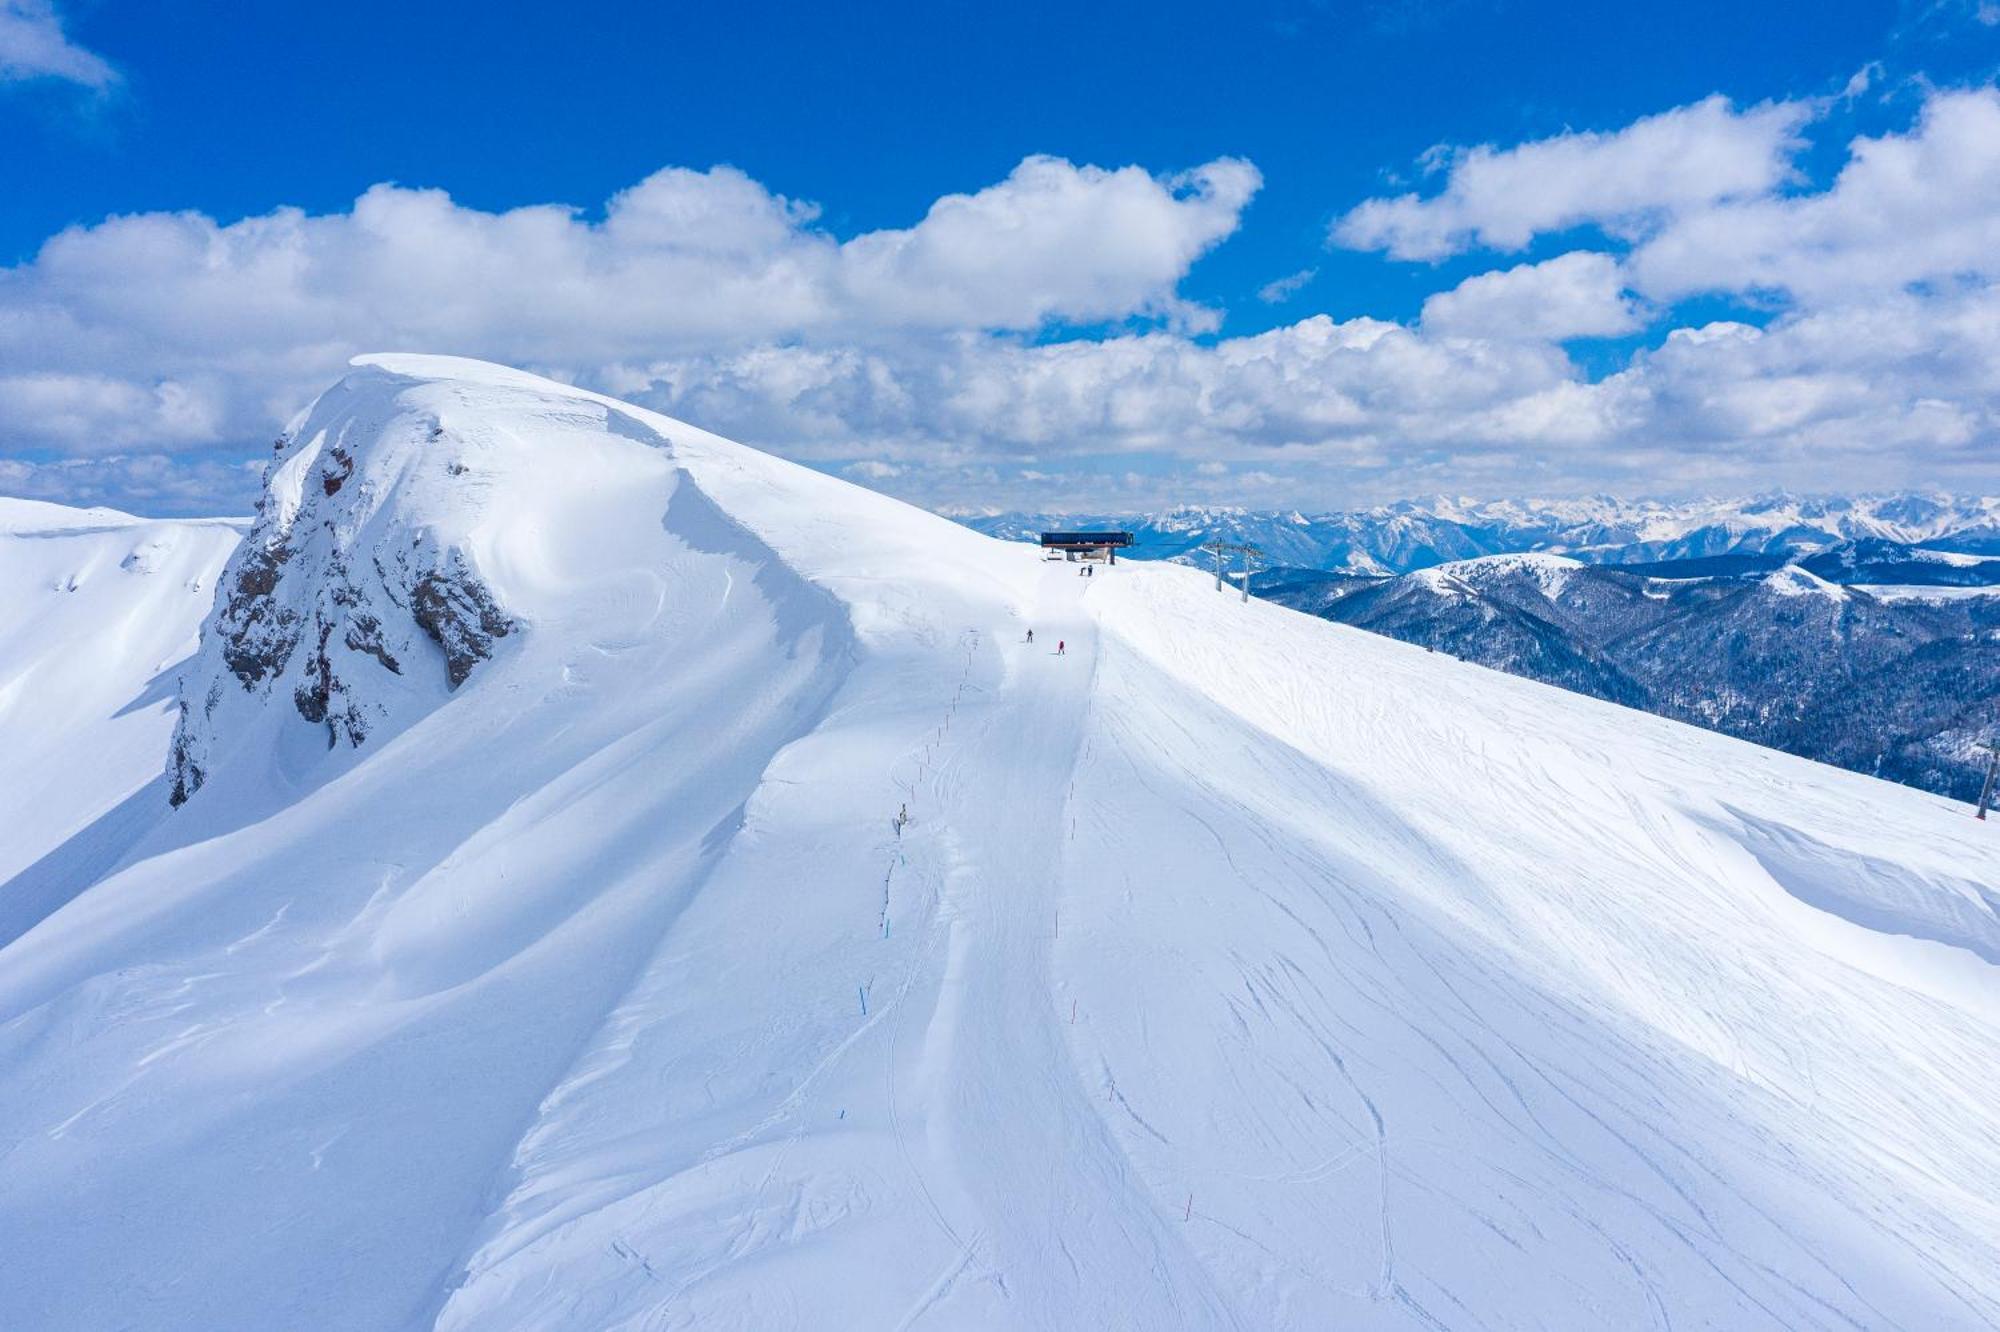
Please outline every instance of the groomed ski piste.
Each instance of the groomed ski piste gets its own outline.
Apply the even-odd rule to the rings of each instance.
[[[13,743],[29,714],[0,699],[11,939],[0,953],[0,1326],[30,1328],[1973,1328],[2000,1325],[2000,832],[1957,804],[1534,684],[1222,591],[1197,570],[1125,562],[1096,576],[660,416],[519,372],[445,357],[366,357],[286,433],[256,525],[192,614],[152,636],[102,635],[100,677],[69,753]],[[159,658],[206,613],[201,649],[152,687]],[[144,744],[102,739],[120,711]]]

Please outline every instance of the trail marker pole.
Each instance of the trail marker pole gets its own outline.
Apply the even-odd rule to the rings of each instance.
[[[1257,553],[1254,547],[1247,545],[1243,545],[1238,548],[1241,559],[1242,594],[1241,599],[1245,605],[1248,600],[1248,592],[1251,575],[1252,556]]]
[[[1184,1213],[1184,1223],[1191,1220],[1192,1204],[1192,1194],[1190,1191]]]
[[[1983,822],[1992,801],[1992,797],[1996,782],[1996,776],[2000,776],[2000,741],[1992,741],[1981,747],[1986,748],[1990,753],[1988,768],[1977,804],[1976,817]]]
[[[1224,585],[1224,560],[1226,553],[1238,554],[1240,570],[1239,576],[1242,580],[1242,600],[1247,603],[1249,583],[1253,560],[1261,557],[1262,552],[1252,544],[1224,542],[1218,538],[1202,545],[1200,549],[1212,553],[1214,559],[1217,591],[1222,590]]]

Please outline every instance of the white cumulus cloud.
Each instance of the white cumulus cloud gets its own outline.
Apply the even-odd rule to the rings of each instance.
[[[1919,283],[2000,278],[2000,91],[1990,88],[1933,93],[1910,132],[1855,140],[1847,163],[1829,189],[1820,192],[1719,202],[1677,218],[1635,252],[1630,265],[1638,287],[1666,299],[1707,291],[1778,291],[1814,303],[1830,303]]]
[[[1719,95],[1640,120],[1614,132],[1570,132],[1504,149],[1486,145],[1433,153],[1446,172],[1443,190],[1426,198],[1414,193],[1365,201],[1337,220],[1329,234],[1336,244],[1359,250],[1381,250],[1398,259],[1435,260],[1479,246],[1502,250],[1521,250],[1536,236],[1589,223],[1624,232],[1720,200],[1761,195],[1789,178],[1801,130],[1814,112],[1803,102],[1773,102],[1739,110]]]
[[[834,342],[1151,318],[1190,328],[1212,327],[1214,314],[1178,297],[1179,283],[1196,259],[1233,231],[1261,180],[1250,163],[1225,158],[1168,179],[1035,156],[983,191],[940,199],[915,225],[839,240],[813,225],[816,208],[778,196],[734,168],[662,170],[609,201],[602,222],[554,204],[493,213],[462,206],[440,191],[376,185],[347,212],[316,216],[289,208],[227,224],[194,212],[129,215],[58,233],[26,264],[0,271],[0,440],[84,452],[122,449],[136,430],[164,445],[196,445],[268,426],[359,351],[416,346],[575,372],[636,357],[809,339]]]
[[[70,41],[51,0],[0,0],[0,82],[52,78],[104,91],[118,81],[118,73],[104,58]]]
[[[1635,332],[1646,324],[1639,309],[1625,293],[1623,275],[1615,257],[1594,251],[1573,251],[1543,262],[1471,276],[1453,289],[1430,296],[1422,307],[1421,322],[1424,331],[1444,335],[1558,341],[1581,337],[1613,337]]]
[[[1255,167],[1230,157],[1167,176],[1032,157],[985,189],[942,197],[903,226],[842,239],[820,225],[819,210],[729,167],[656,171],[589,215],[564,205],[472,210],[439,191],[380,185],[332,215],[283,209],[228,223],[194,213],[145,213],[63,231],[0,280],[0,489],[116,501],[119,487],[186,508],[202,484],[239,499],[244,458],[359,350],[424,349],[488,357],[576,380],[926,502],[970,507],[1153,504],[1191,496],[1302,506],[1425,492],[1995,484],[2000,465],[2000,91],[1931,90],[1908,125],[1848,142],[1845,168],[1821,187],[1794,176],[1804,103],[1738,109],[1716,97],[1611,131],[1444,153],[1435,191],[1356,208],[1339,224],[1346,241],[1421,260],[1475,248],[1511,249],[1589,224],[1590,244],[1435,283],[1414,320],[1314,315],[1251,335],[1217,336],[1219,315],[1184,294],[1194,264],[1236,230],[1261,182]],[[1566,342],[1645,333],[1640,350],[1612,365],[1582,363]],[[1311,269],[1271,283],[1266,298],[1297,299]]]

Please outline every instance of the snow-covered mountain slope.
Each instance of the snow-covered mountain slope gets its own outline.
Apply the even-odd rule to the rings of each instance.
[[[48,908],[35,894],[76,876],[74,866],[43,865],[24,883],[17,876],[101,818],[116,825],[120,803],[159,779],[162,746],[173,725],[174,669],[192,650],[223,563],[240,536],[240,525],[219,521],[146,521],[108,509],[76,509],[40,502],[0,498],[0,831],[0,883],[16,881],[0,898],[0,942],[14,936],[28,911]],[[86,836],[71,847],[72,858],[93,839]]]
[[[1981,1327],[2000,1318],[2000,935],[1989,830],[1943,802],[1225,594],[1188,568],[1124,564],[1094,576],[640,410],[475,362],[396,356],[363,364],[295,427],[181,687],[201,780],[131,833],[116,866],[0,954],[0,1233],[27,1237],[0,1267],[0,1324],[45,1327]],[[455,619],[416,588],[447,569]]]

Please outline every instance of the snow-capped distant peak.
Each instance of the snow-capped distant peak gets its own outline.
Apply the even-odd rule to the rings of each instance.
[[[1774,595],[1789,597],[1819,596],[1838,601],[1847,599],[1848,593],[1843,587],[1828,581],[1795,564],[1788,564],[1761,579],[1762,586]]]
[[[1532,579],[1546,597],[1555,598],[1561,594],[1576,571],[1585,567],[1582,561],[1566,556],[1543,552],[1519,552],[1479,557],[1439,566],[1436,571],[1474,585],[1500,578],[1522,576]]]
[[[1476,590],[1447,566],[1436,566],[1404,575],[1404,582],[1424,589],[1435,595],[1460,598],[1476,595]]]

